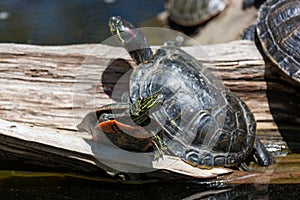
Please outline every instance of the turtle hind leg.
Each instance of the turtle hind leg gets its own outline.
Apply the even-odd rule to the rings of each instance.
[[[274,163],[275,163],[275,158],[269,153],[265,147],[258,138],[256,138],[254,151],[253,154],[254,159],[259,165],[264,166],[268,166]]]
[[[266,167],[274,163],[275,163],[275,158],[269,153],[265,147],[257,137],[255,141],[255,146],[253,149],[251,156],[250,156],[243,162],[237,166],[240,170],[247,171],[254,171],[247,165],[252,161],[253,161],[259,165]]]
[[[244,40],[249,40],[254,42],[256,37],[256,25],[252,25],[248,26],[248,27],[244,29],[243,33],[241,35],[241,39]]]

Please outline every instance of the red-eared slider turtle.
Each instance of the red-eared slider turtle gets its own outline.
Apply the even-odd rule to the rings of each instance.
[[[291,77],[298,82],[300,82],[300,13],[300,1],[298,0],[290,1],[292,0],[269,0],[263,4],[260,8],[257,22],[256,26],[253,26],[246,30],[243,37],[247,39],[251,35],[253,35],[253,28],[256,29],[257,37],[265,55],[285,73]],[[250,37],[251,40],[255,37]]]
[[[166,0],[166,4],[165,6],[168,13],[168,22],[171,27],[178,30],[182,31],[187,34],[193,33],[199,26],[218,14],[225,9],[228,3],[228,0]]]
[[[98,129],[104,127],[106,121],[115,119],[120,116],[127,116],[137,125],[146,129],[150,127],[149,134],[156,148],[162,153],[166,147],[166,153],[178,156],[186,162],[197,167],[234,166],[241,164],[248,158],[254,155],[258,158],[258,163],[266,166],[272,163],[272,158],[258,140],[254,149],[256,124],[253,115],[243,101],[228,90],[222,87],[222,83],[218,80],[194,58],[179,47],[173,42],[168,42],[153,54],[151,49],[141,31],[120,17],[111,17],[109,24],[112,33],[116,34],[138,66],[131,74],[129,92],[129,103],[118,103],[108,106],[113,113],[105,113],[99,116],[99,122]],[[125,111],[118,111],[119,105],[125,105]],[[157,123],[159,126],[149,126]],[[112,124],[117,125],[116,120]],[[115,128],[115,132],[121,132]],[[108,110],[104,108],[99,110]],[[155,130],[160,128],[161,131]]]

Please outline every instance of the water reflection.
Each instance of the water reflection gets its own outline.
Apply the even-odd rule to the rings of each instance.
[[[108,18],[112,15],[119,15],[123,16],[134,23],[138,24],[146,20],[160,12],[164,9],[164,0],[144,0],[140,1],[134,0],[119,0],[114,3],[106,3],[102,0],[66,0],[62,1],[56,0],[20,0],[0,1],[0,2],[0,42],[11,42],[37,44],[63,44],[100,42],[110,36],[107,25]]]
[[[282,185],[278,184],[272,185],[251,184],[239,185],[231,185],[215,187],[212,187],[208,185],[200,185],[195,183],[161,182],[138,184],[122,184],[115,182],[105,182],[97,180],[80,179],[75,177],[65,176],[52,176],[42,177],[13,177],[5,179],[0,179],[0,198],[3,199],[78,199],[86,200],[97,199],[169,199],[183,199],[187,200],[202,199],[216,200],[251,199],[298,199],[298,193],[300,185],[292,184],[288,184]]]

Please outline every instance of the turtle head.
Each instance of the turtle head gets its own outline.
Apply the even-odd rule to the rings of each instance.
[[[129,22],[119,16],[111,16],[109,20],[109,25],[110,31],[113,35],[117,35],[120,41],[123,43],[127,40],[128,40],[132,37],[134,37],[134,31],[131,30],[136,28]]]
[[[148,62],[152,58],[153,54],[151,49],[143,33],[138,29],[131,23],[119,16],[112,16],[109,20],[109,25],[110,31],[112,35],[117,35],[118,40],[121,42],[132,58],[135,62],[137,64]]]

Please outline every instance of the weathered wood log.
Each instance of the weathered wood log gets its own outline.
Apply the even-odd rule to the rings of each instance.
[[[78,132],[76,126],[87,113],[118,98],[118,90],[122,90],[122,81],[126,81],[125,74],[134,64],[123,48],[96,44],[61,46],[38,46],[14,44],[0,44],[0,112],[1,116],[0,125],[0,134],[1,140],[0,144],[1,154],[4,159],[16,158],[20,159],[31,158],[31,163],[36,159],[39,164],[48,162],[50,166],[59,163],[63,166],[77,166],[79,170],[92,171],[97,169],[98,161],[92,154],[90,146],[84,142],[91,137],[83,132]],[[225,86],[229,88],[244,100],[254,114],[257,122],[257,133],[270,148],[278,148],[274,151],[281,152],[288,148],[283,138],[282,131],[289,133],[299,132],[299,105],[297,89],[291,84],[277,79],[277,73],[270,72],[269,68],[266,68],[263,58],[252,42],[244,41],[237,41],[225,44],[202,46],[208,57],[198,53],[196,47],[184,47],[184,49],[202,62],[223,80]],[[283,116],[278,116],[278,112],[285,111]],[[275,97],[274,101],[269,99],[269,96]],[[116,86],[121,87],[117,90],[113,90]],[[49,158],[41,156],[46,154]],[[271,92],[276,88],[276,93]]]

